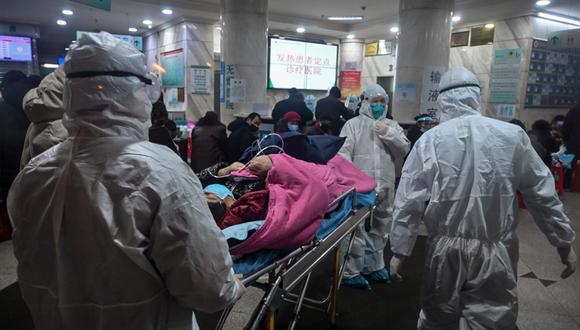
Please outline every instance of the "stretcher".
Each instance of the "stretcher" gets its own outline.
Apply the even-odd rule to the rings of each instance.
[[[361,223],[366,222],[365,227],[369,227],[372,220],[373,206],[356,207],[356,193],[355,189],[350,189],[329,204],[329,208],[348,201],[353,203],[348,213],[336,228],[325,237],[293,250],[289,254],[259,270],[241,279],[242,283],[246,286],[254,285],[259,278],[268,275],[268,279],[265,285],[265,294],[246,325],[245,329],[257,329],[262,327],[264,320],[266,329],[274,330],[276,321],[276,312],[283,302],[293,304],[293,314],[288,329],[294,329],[298,320],[302,307],[314,309],[328,314],[330,326],[336,325],[336,314],[338,291],[355,233]],[[334,260],[333,264],[332,283],[326,298],[319,300],[306,297],[312,272],[329,256],[333,256]],[[232,306],[223,311],[215,329],[223,329],[233,307]],[[341,243],[346,240],[348,248],[341,253],[340,249]],[[298,289],[298,293],[293,293],[294,289]]]

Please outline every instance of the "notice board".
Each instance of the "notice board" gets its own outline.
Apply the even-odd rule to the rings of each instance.
[[[529,108],[538,107],[569,107],[575,104],[580,104],[580,54],[556,48],[551,49],[550,42],[556,44],[560,39],[552,38],[552,41],[548,40],[534,39],[531,52],[529,70],[526,89],[525,106]]]

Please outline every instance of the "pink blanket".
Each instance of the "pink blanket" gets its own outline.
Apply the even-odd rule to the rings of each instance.
[[[263,226],[244,242],[234,247],[229,251],[234,255],[246,254],[263,249],[275,249],[294,248],[308,243],[313,239],[322,219],[328,208],[328,204],[353,186],[360,193],[370,193],[376,186],[374,180],[359,170],[351,163],[338,155],[329,161],[327,165],[322,165],[301,161],[284,154],[268,155],[273,163],[273,167],[269,172],[266,180],[269,197],[268,213]]]

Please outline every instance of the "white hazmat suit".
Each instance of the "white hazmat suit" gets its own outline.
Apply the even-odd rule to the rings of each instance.
[[[386,244],[392,218],[392,210],[395,186],[395,164],[396,160],[405,156],[409,150],[410,142],[406,137],[402,128],[394,121],[386,118],[388,108],[375,120],[371,108],[371,100],[378,98],[384,99],[385,104],[388,104],[388,96],[382,87],[376,84],[368,87],[364,92],[364,98],[360,110],[360,115],[346,122],[339,136],[347,138],[339,154],[347,159],[377,182],[377,205],[373,225],[369,232],[364,231],[364,224],[361,225],[361,229],[356,232],[353,244],[345,270],[344,278],[349,279],[363,273],[370,273],[384,269],[383,251]]]
[[[517,126],[481,116],[479,103],[480,93],[479,83],[472,73],[463,68],[450,70],[442,77],[438,102],[441,119],[441,124],[422,135],[415,145],[406,161],[396,197],[390,241],[392,251],[396,254],[391,261],[391,273],[397,275],[401,256],[409,256],[413,250],[421,218],[425,222],[429,235],[424,280],[422,308],[418,329],[515,329],[518,305],[516,287],[518,254],[517,221],[517,190],[521,191],[536,223],[552,244],[558,247],[569,247],[576,236],[556,194],[552,175],[532,147],[526,133]]]
[[[146,68],[144,55],[130,45],[106,33],[84,35],[68,55],[64,67],[67,76],[64,93],[65,115],[64,124],[71,135],[68,139],[31,160],[15,180],[8,197],[8,210],[14,226],[14,251],[18,261],[18,278],[23,297],[32,314],[36,329],[197,329],[192,309],[216,311],[233,302],[244,289],[233,277],[231,260],[225,239],[216,225],[206,204],[200,183],[187,164],[168,148],[148,142],[146,136],[151,108],[145,85]]]

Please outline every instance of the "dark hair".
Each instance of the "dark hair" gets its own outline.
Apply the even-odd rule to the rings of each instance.
[[[293,87],[289,90],[288,94],[289,92],[289,96],[290,95],[298,93],[298,91],[295,87]]]
[[[289,99],[291,100],[302,101],[303,103],[304,99],[304,95],[302,93],[298,92],[295,93],[291,94],[290,94],[288,98]]]
[[[561,115],[558,115],[554,117],[552,121],[553,122],[559,121],[563,121],[565,120],[565,116]]]
[[[550,131],[551,128],[550,123],[549,123],[545,120],[537,120],[532,124],[532,128],[533,130],[537,130]]]
[[[334,86],[330,89],[329,94],[329,95],[334,97],[338,99],[341,98],[341,92],[339,88],[335,86]]]
[[[213,217],[216,222],[218,224],[225,214],[227,210],[225,203],[220,201],[221,202],[208,202],[208,206]]]
[[[513,119],[508,122],[515,125],[516,125],[520,127],[525,131],[526,131],[526,128],[523,122],[517,119]]]
[[[220,122],[220,121],[216,113],[212,111],[208,111],[204,116],[205,117],[200,118],[196,125],[197,126],[224,126],[224,124]]]
[[[3,88],[11,84],[19,81],[26,78],[26,76],[23,72],[16,70],[10,70],[5,73],[0,84],[0,88]]]
[[[168,120],[169,118],[168,112],[164,103],[163,97],[163,93],[161,93],[160,96],[157,101],[152,104],[151,119],[152,125],[153,127],[162,126],[164,120]]]
[[[261,115],[255,112],[251,113],[246,117],[246,120],[252,120],[256,118],[257,117],[261,120],[262,120],[261,116],[259,116]]]

